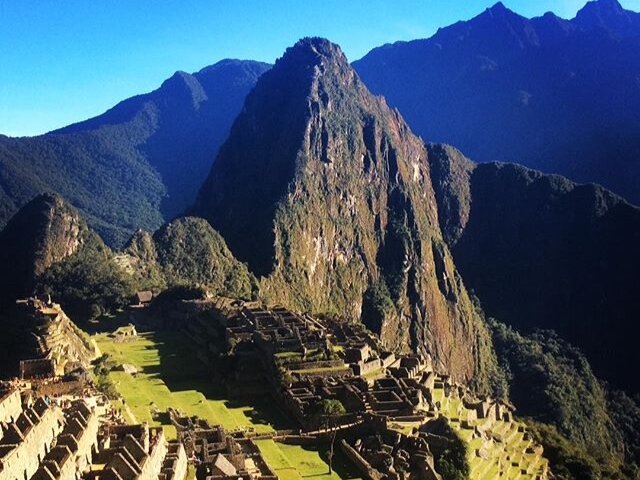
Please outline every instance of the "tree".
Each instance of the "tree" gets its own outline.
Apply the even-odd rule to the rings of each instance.
[[[339,417],[346,413],[346,409],[340,401],[336,399],[324,399],[318,404],[317,411],[317,415],[324,426],[325,430],[330,431],[331,439],[330,444],[330,448],[328,457],[329,461],[329,474],[333,473],[332,465],[334,454],[334,446],[339,424]]]

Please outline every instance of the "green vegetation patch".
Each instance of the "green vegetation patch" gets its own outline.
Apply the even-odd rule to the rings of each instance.
[[[329,475],[329,467],[324,454],[314,447],[277,443],[272,440],[257,440],[256,442],[265,460],[281,480],[297,480],[304,478],[323,480],[355,479],[359,477],[353,473],[353,469],[345,458],[337,452],[334,461],[334,472]]]
[[[116,365],[129,364],[138,368],[138,373],[131,374],[120,371],[112,371],[108,374],[119,394],[123,397],[125,406],[135,417],[138,421],[146,421],[153,425],[160,425],[167,421],[163,416],[158,416],[153,413],[165,411],[169,407],[175,408],[188,415],[197,415],[215,425],[221,425],[227,430],[247,429],[259,432],[270,432],[277,428],[284,428],[290,426],[281,413],[271,405],[249,402],[230,401],[226,398],[220,386],[213,385],[205,367],[195,357],[190,344],[182,334],[172,333],[147,333],[125,342],[117,343],[106,334],[95,335],[95,338],[102,352],[109,355]]]

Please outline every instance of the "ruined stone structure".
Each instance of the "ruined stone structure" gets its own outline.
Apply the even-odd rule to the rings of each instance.
[[[101,354],[96,345],[71,321],[58,304],[35,298],[31,298],[17,302],[22,306],[26,316],[32,324],[31,328],[35,341],[34,347],[30,353],[31,357],[21,359],[20,366],[20,378],[29,378],[54,375],[61,376],[78,367],[86,366]]]
[[[542,448],[533,442],[524,425],[513,420],[513,407],[487,398],[477,398],[463,386],[453,382],[449,376],[435,371],[429,355],[402,355],[385,349],[376,336],[359,324],[330,319],[315,319],[306,315],[298,315],[281,308],[266,309],[255,305],[240,305],[234,308],[227,305],[223,313],[225,337],[228,352],[236,361],[236,367],[251,364],[250,370],[261,372],[260,380],[237,370],[231,376],[234,391],[238,384],[259,381],[263,387],[269,385],[272,394],[306,431],[315,431],[323,426],[316,411],[323,400],[338,400],[347,412],[333,420],[340,425],[344,452],[369,479],[438,479],[429,447],[440,448],[443,438],[419,429],[440,417],[445,417],[451,426],[469,447],[469,458],[473,477],[546,479],[548,469],[547,462],[542,456]],[[372,419],[381,425],[371,439],[359,429],[371,423]]]
[[[46,454],[32,480],[76,479],[80,471],[84,471],[91,462],[92,454],[96,446],[99,421],[96,411],[89,408],[83,400],[73,401],[70,407],[65,411],[64,426],[56,441],[56,445]]]
[[[0,440],[0,480],[30,479],[35,480],[75,480],[89,465],[96,445],[99,419],[95,406],[91,406],[83,400],[61,400],[53,401],[46,397],[39,397],[33,402],[30,395],[25,395],[25,404],[21,400],[21,392],[16,389],[6,394],[0,403],[0,410],[3,416]]]
[[[49,405],[44,399],[40,398],[31,406],[24,409],[16,419],[5,427],[0,442],[0,480],[29,479],[34,475],[45,456],[49,451],[54,440],[62,430],[64,419],[63,411],[59,407]]]
[[[18,390],[8,390],[0,393],[0,424],[4,424],[13,422],[19,416],[22,411],[22,405],[20,393]],[[0,429],[0,434],[2,434],[2,429]]]
[[[355,438],[340,441],[342,450],[364,476],[372,480],[398,480],[402,479],[429,480],[441,480],[442,478],[436,471],[429,445],[424,438],[408,436],[388,429],[378,430],[371,429]]]
[[[12,382],[0,395],[0,480],[76,480],[82,478],[92,480],[184,480],[187,473],[187,456],[184,446],[179,442],[166,440],[162,428],[150,428],[147,424],[137,425],[122,425],[112,410],[111,404],[95,390],[79,396],[67,395],[53,397],[39,396],[37,391],[30,389],[31,382]]]
[[[138,425],[105,425],[100,431],[98,441],[98,450],[93,459],[93,464],[88,472],[82,477],[87,480],[183,480],[186,474],[187,459],[184,450],[178,442],[167,442],[162,428],[150,427],[146,423]]]
[[[249,480],[255,479],[268,480],[277,480],[276,476],[264,460],[258,448],[252,440],[244,437],[242,433],[232,435],[228,433],[220,426],[210,426],[206,421],[193,417],[187,417],[174,410],[170,410],[169,414],[172,422],[176,428],[180,439],[190,458],[195,458],[198,479],[214,480],[227,478]]]

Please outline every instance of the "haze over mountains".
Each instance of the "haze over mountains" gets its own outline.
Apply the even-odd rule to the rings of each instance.
[[[513,161],[550,173],[560,173],[575,181],[599,183],[637,204],[640,200],[640,14],[624,10],[616,0],[597,0],[588,3],[573,20],[564,20],[551,13],[532,19],[523,18],[499,3],[476,17],[441,29],[430,39],[394,43],[375,49],[353,65],[371,91],[385,96],[390,105],[398,108],[414,131],[425,139],[454,145],[475,161]]]
[[[84,214],[90,223],[110,245],[122,246],[137,228],[156,229],[164,222],[183,212],[192,203],[196,193],[248,92],[269,65],[250,61],[225,60],[192,74],[177,72],[155,91],[125,100],[100,116],[40,136],[28,138],[12,138],[0,136],[0,225],[4,225],[16,210],[37,194],[50,191],[61,194]]]

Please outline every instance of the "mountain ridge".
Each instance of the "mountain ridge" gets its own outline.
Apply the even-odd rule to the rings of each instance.
[[[638,13],[623,10],[625,21],[617,23],[615,15],[600,15],[603,25],[583,20],[590,10],[618,11],[619,3],[599,0],[587,4],[573,20],[566,20],[549,13],[529,20],[499,5],[469,20],[439,29],[431,38],[391,44],[374,49],[353,65],[372,92],[385,96],[390,105],[399,109],[414,131],[430,141],[455,145],[478,162],[498,161],[519,163],[549,173],[558,173],[580,183],[595,182],[623,196],[634,204],[640,203],[640,134],[640,85],[637,81],[640,69],[640,26]]]
[[[164,222],[184,212],[195,196],[201,178],[205,176],[220,144],[224,141],[233,120],[239,111],[245,96],[256,80],[270,66],[259,62],[227,60],[193,73],[177,72],[154,91],[122,101],[102,115],[35,137],[12,138],[0,136],[0,225],[4,224],[17,209],[38,193],[53,191],[60,193],[82,212],[111,246],[121,246],[137,228],[156,229]]]
[[[480,299],[487,314],[526,332],[537,328],[552,329],[583,351],[599,377],[607,379],[613,386],[637,392],[640,384],[626,374],[627,366],[638,361],[634,345],[634,298],[638,295],[635,277],[640,258],[636,245],[640,237],[640,210],[621,197],[593,184],[577,184],[559,175],[548,175],[519,165],[500,163],[475,164],[451,147],[430,145],[431,156],[442,229],[464,280]]]

